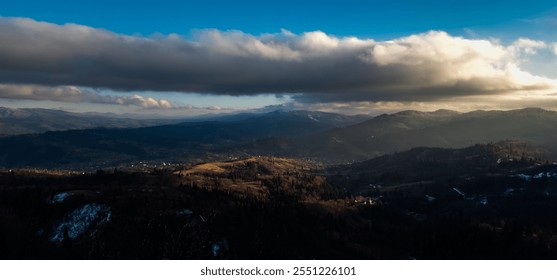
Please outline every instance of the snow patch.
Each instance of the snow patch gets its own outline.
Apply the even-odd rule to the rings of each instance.
[[[314,121],[319,122],[319,119],[310,114],[306,115],[308,116],[308,118]]]
[[[211,250],[214,257],[217,257],[219,255],[220,249],[221,249],[219,244],[215,243],[212,246]]]
[[[532,176],[524,174],[516,174],[518,175],[514,175],[511,177],[516,177],[522,179],[526,181],[530,181],[532,178]]]
[[[511,176],[512,177],[516,177],[522,179],[526,181],[530,181],[533,179],[552,178],[557,177],[557,173],[553,172],[540,172],[540,173],[533,175],[519,174]]]
[[[557,177],[557,173],[551,172],[543,172],[539,173],[533,176],[534,179],[548,178]]]
[[[514,188],[507,188],[503,193],[504,196],[512,196],[514,193]]]
[[[177,215],[182,216],[189,216],[193,214],[193,211],[189,209],[181,209],[176,212]]]
[[[61,192],[63,193],[59,193],[53,196],[49,203],[52,204],[61,203],[65,201],[71,194],[67,192]]]
[[[50,239],[51,242],[58,243],[62,242],[65,238],[65,234],[67,231],[67,236],[71,239],[76,239],[84,233],[94,225],[101,225],[111,221],[111,212],[109,206],[93,203],[82,206],[66,215],[57,225]]]
[[[463,192],[458,188],[455,187],[451,189],[453,189],[453,190],[463,197],[466,197],[465,193]]]

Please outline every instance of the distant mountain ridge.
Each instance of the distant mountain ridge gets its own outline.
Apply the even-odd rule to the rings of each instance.
[[[49,131],[58,131],[80,129],[86,129],[102,127],[111,128],[129,128],[159,125],[178,122],[178,120],[164,119],[138,119],[123,117],[112,114],[107,114],[75,113],[59,110],[50,109],[30,108],[14,109],[10,108],[0,107],[0,136],[41,133]]]
[[[276,155],[307,157],[336,163],[360,161],[386,154],[407,150],[416,147],[427,147],[460,148],[477,144],[495,142],[506,140],[517,140],[531,143],[544,148],[550,157],[556,157],[557,151],[557,112],[534,108],[528,108],[519,110],[505,111],[474,111],[465,113],[443,110],[432,112],[402,111],[398,113],[381,115],[364,122],[350,126],[330,130],[298,139],[263,139],[246,147],[245,150],[257,154],[272,150]]]
[[[0,166],[29,166],[74,168],[116,165],[137,161],[171,161],[176,162],[220,160],[261,155],[309,159],[329,164],[353,163],[418,147],[459,148],[508,140],[523,142],[535,147],[551,160],[557,157],[557,112],[534,108],[511,111],[477,111],[462,113],[446,110],[431,112],[407,111],[373,117],[363,116],[347,116],[330,113],[303,111],[278,111],[262,114],[245,113],[234,116],[226,116],[208,121],[193,121],[148,127],[117,129],[98,128],[6,137],[0,139]]]
[[[62,166],[75,168],[117,164],[137,160],[185,161],[194,158],[206,159],[211,153],[218,159],[231,152],[237,152],[236,147],[260,139],[272,137],[286,137],[297,138],[328,130],[335,127],[351,125],[365,119],[367,116],[347,116],[330,113],[302,111],[276,111],[263,114],[244,114],[239,117],[232,116],[210,121],[192,122],[138,128],[116,129],[105,128],[52,132],[42,134],[13,136],[0,139],[0,166],[28,166],[57,167]]]

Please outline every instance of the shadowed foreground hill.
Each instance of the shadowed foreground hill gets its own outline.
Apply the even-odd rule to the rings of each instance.
[[[381,259],[551,259],[557,258],[557,225],[554,218],[557,208],[557,166],[538,162],[529,158],[504,157],[492,146],[476,146],[460,150],[420,148],[356,165],[343,166],[326,172],[311,162],[283,158],[255,157],[231,161],[176,165],[141,172],[115,169],[100,170],[95,173],[39,170],[7,170],[0,172],[0,258],[7,259]],[[419,164],[431,161],[437,168],[426,174],[420,174]],[[395,178],[391,174],[407,174]],[[402,161],[410,161],[406,165],[398,164]]]

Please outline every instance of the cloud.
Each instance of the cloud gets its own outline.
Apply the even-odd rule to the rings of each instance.
[[[91,90],[83,90],[73,86],[60,86],[52,87],[48,86],[26,85],[0,84],[0,98],[7,99],[34,100],[41,101],[45,100],[54,101],[76,103],[85,102],[89,103],[118,105],[129,106],[135,106],[147,109],[168,109],[178,107],[182,108],[182,106],[177,106],[164,99],[156,99],[135,94],[130,96],[123,96],[103,95]]]
[[[547,47],[547,44],[545,42],[537,40],[533,40],[525,38],[520,38],[514,42],[513,43],[509,48],[509,52],[513,53],[513,51],[515,56],[520,56],[522,52],[523,53],[529,55],[531,55],[536,54],[538,49],[542,49]]]
[[[528,23],[537,25],[541,25],[545,26],[550,25],[557,25],[557,17],[555,16],[543,16],[545,17],[540,17],[527,19],[523,19],[522,21]]]
[[[133,105],[144,108],[169,109],[173,107],[169,101],[162,99],[158,100],[150,97],[145,97],[135,94],[133,96],[129,96],[111,97],[114,102],[119,105],[127,105],[125,106]]]
[[[176,35],[145,37],[121,35],[106,30],[73,24],[59,25],[22,18],[0,18],[0,84],[35,84],[57,89],[49,95],[69,100],[75,97],[74,88],[58,88],[62,85],[98,88],[107,88],[118,91],[172,91],[230,95],[291,94],[297,102],[405,102],[442,100],[467,96],[501,95],[515,92],[548,90],[556,87],[557,81],[529,73],[519,66],[523,58],[535,54],[537,49],[549,47],[544,42],[521,39],[507,46],[490,40],[468,39],[453,36],[441,31],[433,31],[388,41],[332,36],[320,31],[308,32],[298,35],[284,30],[280,33],[255,36],[238,31],[203,30],[196,32],[191,40]],[[164,107],[168,105],[164,101],[132,96],[121,99],[122,104]],[[34,96],[48,95],[35,91]],[[108,102],[118,102],[116,98]]]

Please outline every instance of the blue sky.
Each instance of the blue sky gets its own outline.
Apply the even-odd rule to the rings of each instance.
[[[455,34],[465,34],[465,29],[474,30],[481,35],[488,35],[488,31],[498,36],[511,38],[521,36],[526,36],[538,39],[557,36],[551,27],[535,24],[535,20],[557,16],[557,6],[554,1],[518,1],[514,0],[500,1],[456,1],[452,0],[438,1],[357,1],[353,0],[335,1],[217,1],[213,0],[199,1],[110,1],[102,0],[90,1],[50,1],[21,0],[2,3],[1,16],[28,17],[38,20],[62,24],[72,22],[95,27],[108,29],[118,33],[149,35],[155,33],[175,33],[187,35],[191,30],[213,28],[223,30],[234,29],[253,34],[278,32],[282,28],[298,33],[319,30],[336,35],[349,35],[379,39],[386,39],[433,30],[442,30]]]
[[[19,0],[1,4],[0,16],[7,18],[20,17],[59,25],[73,23],[98,29],[104,29],[115,34],[123,34],[147,38],[177,34],[184,40],[197,41],[196,36],[200,30],[214,29],[223,32],[234,30],[257,38],[268,33],[279,33],[284,29],[300,36],[306,32],[319,30],[334,38],[354,36],[361,40],[371,39],[384,42],[436,30],[445,32],[453,37],[462,37],[473,40],[490,40],[508,48],[520,38],[546,42],[545,48],[535,46],[534,55],[520,58],[520,68],[528,73],[549,78],[557,78],[551,44],[557,41],[557,5],[554,1],[372,1],[169,1],[39,1]],[[237,91],[229,95],[219,87],[213,95],[213,85],[196,94],[183,94],[196,90],[164,90],[148,88],[125,90],[111,85],[94,87],[89,84],[55,84],[42,78],[30,82],[34,84],[73,86],[97,91],[102,95],[129,95],[137,93],[159,99],[201,107],[217,106],[234,108],[259,107],[278,104],[291,100],[282,96],[280,91],[304,95],[305,85],[292,89],[288,88],[277,90],[272,86],[248,93],[247,97]],[[380,94],[366,100],[351,93],[347,101],[368,102],[377,110],[379,102],[412,102],[422,104],[429,102],[427,97],[416,101],[403,98],[383,98]],[[339,102],[338,98],[332,100],[315,98],[315,94],[307,98],[301,98],[301,103],[324,107],[328,103]],[[40,103],[38,98],[33,97],[31,101],[20,100],[0,101],[5,105],[32,106]],[[80,104],[75,102],[61,106],[79,110]],[[8,79],[13,76],[7,75],[2,80],[11,84],[21,81]],[[49,100],[49,104],[66,104],[58,100]],[[525,53],[531,54],[527,47],[522,47]],[[116,110],[126,111],[131,109],[124,107]],[[438,106],[444,105],[435,97]],[[254,93],[270,93],[261,96]],[[307,89],[316,92],[320,89]],[[242,88],[250,90],[249,85]],[[226,40],[233,40],[227,35]],[[82,106],[90,109],[96,107]]]

